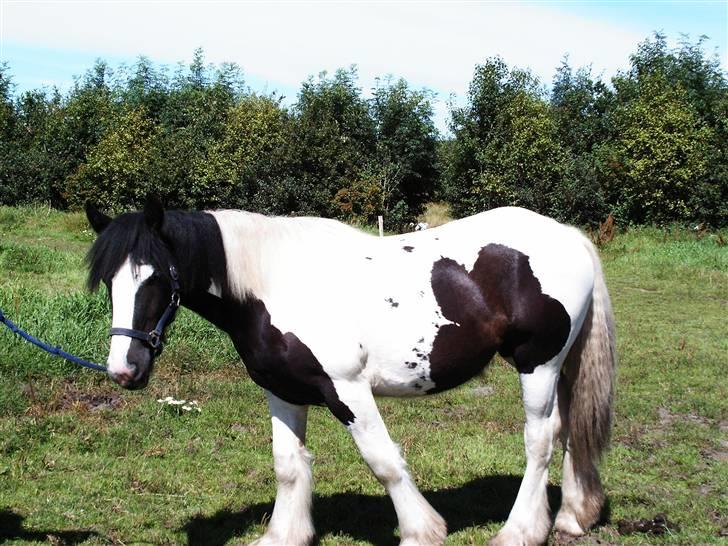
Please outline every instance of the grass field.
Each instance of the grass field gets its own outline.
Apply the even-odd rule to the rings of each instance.
[[[100,375],[42,354],[3,329],[0,333],[0,544],[245,544],[263,531],[275,492],[268,414],[263,392],[250,381],[230,344],[220,333],[185,311],[174,324],[168,346],[146,391],[125,392]],[[605,522],[584,539],[553,538],[554,544],[726,544],[728,524],[728,246],[720,246],[728,235],[645,228],[621,233],[601,250],[617,317],[620,359],[616,415],[612,446],[603,465],[603,476],[610,503]],[[482,377],[443,395],[412,401],[381,399],[380,406],[393,438],[399,443],[424,494],[449,522],[448,545],[482,544],[502,525],[514,499],[525,464],[522,439],[523,415],[516,372],[497,360]],[[105,361],[110,311],[105,293],[89,294],[84,288],[83,256],[93,238],[82,216],[40,209],[0,208],[0,307],[18,324],[48,341],[96,361]],[[396,521],[391,503],[363,463],[346,431],[322,408],[311,409],[307,444],[315,457],[316,494],[313,513],[322,545],[396,545]],[[167,396],[200,402],[201,414],[179,414],[156,400]],[[659,515],[668,520],[664,534],[640,533],[639,519],[652,520]],[[552,465],[550,499],[558,506],[560,470]]]

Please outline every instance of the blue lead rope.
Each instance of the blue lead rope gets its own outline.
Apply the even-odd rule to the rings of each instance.
[[[77,357],[64,351],[59,347],[53,347],[41,341],[22,330],[18,327],[6,317],[0,308],[0,321],[4,324],[12,331],[27,341],[49,353],[75,363],[84,367],[103,372],[107,371],[105,367],[100,365]]]

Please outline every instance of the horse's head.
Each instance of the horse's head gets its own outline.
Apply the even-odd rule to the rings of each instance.
[[[89,221],[98,236],[87,256],[89,271],[88,285],[93,290],[103,281],[111,297],[112,311],[111,345],[107,362],[109,376],[122,387],[130,389],[141,389],[148,383],[154,360],[161,353],[164,330],[174,319],[179,302],[179,284],[171,250],[163,235],[165,212],[160,202],[154,198],[148,198],[143,212],[121,214],[113,219],[97,210],[93,205],[87,202],[86,213]]]

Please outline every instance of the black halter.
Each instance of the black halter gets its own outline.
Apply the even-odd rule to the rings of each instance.
[[[155,357],[162,353],[163,345],[163,335],[164,329],[167,324],[174,315],[180,304],[180,285],[177,271],[174,266],[170,266],[169,270],[171,281],[172,290],[171,301],[160,318],[153,330],[147,333],[139,330],[112,327],[108,336],[121,335],[138,339],[148,345],[153,351]]]

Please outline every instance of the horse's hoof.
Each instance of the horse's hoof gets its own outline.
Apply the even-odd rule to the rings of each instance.
[[[585,534],[585,531],[578,522],[576,517],[573,513],[562,509],[558,513],[554,525],[554,530],[573,536],[581,536]]]
[[[534,537],[531,537],[517,529],[503,527],[493,538],[488,541],[488,546],[539,546],[547,541],[545,540],[539,540]]]

